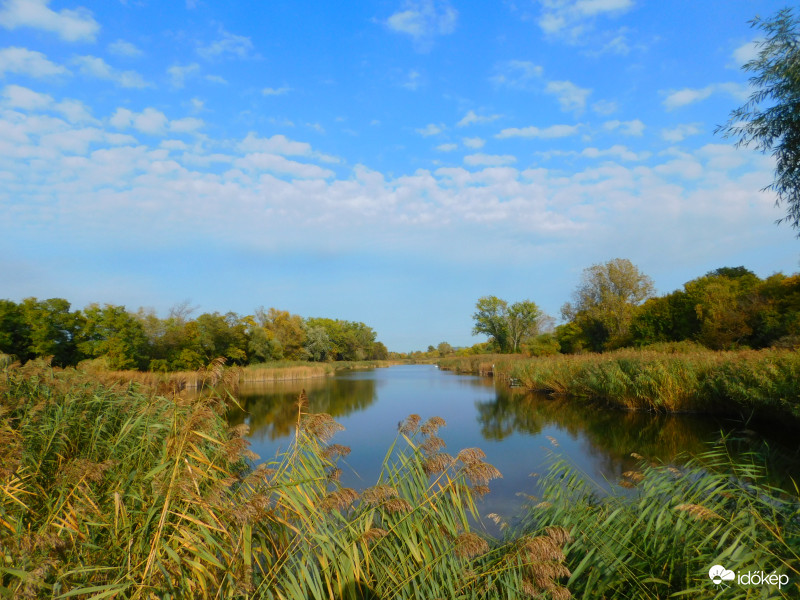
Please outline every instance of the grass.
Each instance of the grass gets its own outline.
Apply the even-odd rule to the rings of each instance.
[[[306,413],[302,397],[297,411],[297,434],[292,448],[275,461],[254,467],[241,426],[229,429],[225,422],[226,401],[216,394],[187,399],[178,394],[161,395],[141,384],[102,381],[77,371],[56,369],[32,360],[23,367],[9,365],[0,378],[0,522],[0,596],[15,598],[273,598],[277,599],[434,598],[517,598],[526,593],[566,599],[568,592],[560,583],[568,574],[560,548],[569,540],[564,530],[554,525],[501,544],[471,531],[469,515],[475,513],[475,498],[499,472],[483,461],[483,452],[470,448],[450,457],[436,432],[444,421],[409,416],[388,452],[377,484],[360,492],[339,485],[337,458],[350,450],[329,441],[339,427],[329,415]],[[225,376],[219,363],[216,375]]]
[[[566,546],[567,564],[572,574],[567,585],[576,599],[744,598],[800,598],[800,495],[796,487],[790,496],[764,484],[764,471],[757,456],[732,460],[723,443],[689,461],[679,469],[640,458],[639,468],[626,472],[613,493],[605,496],[597,485],[562,458],[556,460],[544,480],[541,500],[528,509],[524,528],[531,531],[557,523],[568,530],[573,541]],[[783,586],[743,586],[734,581],[716,587],[709,578],[709,569],[716,564],[738,573],[761,571],[785,576]]]
[[[800,353],[792,350],[775,349],[716,352],[685,344],[638,350],[626,349],[603,354],[563,355],[537,358],[496,360],[494,374],[496,378],[513,379],[528,390],[601,402],[627,409],[666,412],[699,412],[778,421],[800,419]],[[440,363],[441,367],[462,371],[467,370],[478,361],[476,356],[467,359],[453,359]]]

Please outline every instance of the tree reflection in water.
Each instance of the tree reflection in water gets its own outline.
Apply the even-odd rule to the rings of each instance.
[[[248,384],[240,387],[237,397],[243,411],[234,406],[229,410],[228,419],[231,425],[235,425],[247,422],[250,427],[249,437],[253,439],[274,441],[292,435],[297,419],[297,399],[304,388],[308,396],[308,413],[328,413],[335,418],[345,416],[355,411],[363,410],[373,404],[377,398],[375,379],[347,379],[322,377],[302,380]]]

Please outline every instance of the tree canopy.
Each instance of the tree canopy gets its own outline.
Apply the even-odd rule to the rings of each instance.
[[[491,338],[501,352],[519,352],[522,344],[525,340],[534,337],[539,333],[543,323],[547,317],[533,301],[525,300],[509,305],[506,301],[494,296],[486,296],[479,299],[476,305],[476,312],[472,315],[475,322],[472,335],[485,334]]]
[[[750,22],[752,26],[764,32],[764,38],[757,43],[759,52],[757,57],[743,65],[743,69],[754,74],[749,81],[754,90],[746,102],[731,112],[728,122],[716,130],[725,136],[737,139],[736,146],[752,146],[763,152],[771,152],[776,160],[774,181],[766,188],[777,193],[776,203],[786,205],[786,215],[777,222],[787,222],[794,228],[800,230],[800,116],[800,22],[791,9],[785,8],[767,20],[757,17]]]
[[[654,287],[652,280],[627,259],[617,258],[601,264],[596,264],[584,269],[581,282],[573,294],[573,301],[564,304],[561,311],[564,318],[579,324],[588,335],[590,344],[595,350],[622,345],[627,341],[629,326],[637,306],[653,295]]]

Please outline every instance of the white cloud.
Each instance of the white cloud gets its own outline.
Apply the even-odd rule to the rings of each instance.
[[[65,41],[93,41],[100,27],[93,17],[90,11],[84,8],[79,8],[74,10],[66,9],[56,12],[49,8],[50,0],[6,0],[0,11],[0,25],[8,29],[15,29],[19,27],[28,27],[48,31],[56,34]]]
[[[741,101],[747,98],[748,90],[746,86],[735,83],[720,83],[709,85],[703,88],[686,88],[668,93],[663,103],[667,110],[671,110],[704,100],[716,93],[726,93]]]
[[[71,99],[67,99],[58,103],[54,106],[54,110],[64,115],[70,123],[99,123],[91,114],[90,110],[82,102]]]
[[[207,75],[206,74],[205,79],[210,82],[225,85],[229,84],[228,83],[228,81],[222,77],[217,75],[211,75]]]
[[[547,84],[545,92],[556,96],[561,107],[562,111],[579,114],[584,111],[588,97],[591,93],[590,89],[581,88],[569,81],[552,81]]]
[[[267,96],[271,96],[282,95],[286,94],[293,89],[287,86],[283,86],[279,88],[274,88],[268,87],[262,89],[262,95]]]
[[[421,84],[421,76],[419,72],[415,70],[410,70],[405,80],[400,85],[405,88],[414,91],[418,89]]]
[[[119,129],[125,129],[131,126],[141,132],[151,135],[159,135],[164,134],[169,121],[164,113],[152,108],[148,107],[139,114],[124,108],[118,108],[114,115],[109,119],[109,123],[113,126]]]
[[[168,121],[164,113],[152,108],[148,108],[133,117],[133,127],[143,133],[154,135],[158,135],[163,133],[166,127]]]
[[[438,35],[444,35],[452,33],[455,29],[458,13],[446,0],[421,0],[415,1],[407,0],[404,4],[404,9],[393,14],[388,18],[386,23],[391,30],[403,34],[409,35],[414,41],[416,49],[420,51],[426,51],[430,49],[434,37]]]
[[[488,167],[503,166],[513,164],[518,159],[511,155],[490,155],[482,153],[477,153],[475,154],[464,156],[464,163],[470,166],[490,166]]]
[[[606,116],[611,114],[615,112],[618,108],[617,103],[612,101],[604,100],[600,100],[592,104],[592,109],[595,113]]]
[[[522,128],[506,128],[494,136],[497,138],[502,139],[514,137],[533,138],[541,138],[545,139],[566,137],[577,134],[581,125],[553,125],[542,129],[534,126]]]
[[[53,102],[53,98],[46,94],[39,93],[27,88],[17,85],[7,85],[3,90],[3,104],[8,107],[17,108],[30,111],[37,111],[49,107]]]
[[[124,88],[144,88],[150,85],[143,79],[141,75],[134,71],[123,71],[117,70],[112,67],[101,58],[87,55],[74,58],[72,62],[78,67],[80,73],[87,76],[111,81]]]
[[[760,45],[764,41],[760,39],[756,39],[742,45],[735,49],[733,53],[734,65],[735,68],[739,68],[746,63],[757,58],[759,53]]]
[[[482,148],[485,144],[485,140],[479,137],[473,137],[471,138],[463,138],[462,141],[464,145],[470,148],[474,149],[478,149]]]
[[[197,63],[192,63],[184,66],[178,65],[173,65],[166,70],[170,78],[170,85],[175,88],[184,88],[186,79],[198,72],[200,68]],[[214,76],[208,76],[205,78],[209,79]]]
[[[607,121],[602,125],[605,130],[612,131],[617,130],[624,135],[633,136],[641,136],[645,129],[645,124],[639,119],[628,121],[613,120]]]
[[[197,53],[205,59],[214,59],[228,56],[232,56],[240,58],[248,58],[253,48],[253,44],[250,38],[245,36],[235,35],[220,28],[219,33],[221,38],[205,45],[198,45],[197,49]]]
[[[458,149],[458,144],[452,143],[447,143],[436,146],[435,150],[442,152],[449,152],[454,151]]]
[[[681,124],[669,129],[666,128],[661,130],[661,135],[664,140],[674,143],[679,142],[690,136],[700,134],[702,131],[700,123],[689,123],[687,124]]]
[[[633,0],[538,0],[543,9],[538,24],[545,33],[551,35],[566,35],[570,41],[577,41],[579,36],[589,28],[592,20],[596,17],[606,14],[618,14],[629,10],[633,5]]]
[[[132,43],[119,39],[118,40],[108,45],[108,51],[113,54],[126,57],[138,57],[143,55],[142,51]]]
[[[280,155],[264,153],[252,153],[234,161],[234,166],[241,169],[260,171],[266,171],[299,178],[308,179],[326,179],[334,176],[334,172],[315,165],[289,160]]]
[[[69,74],[69,70],[48,60],[46,56],[42,53],[19,47],[9,47],[0,50],[0,77],[7,73],[11,73],[25,75],[32,77],[41,78]]]
[[[432,123],[423,128],[419,128],[415,130],[416,132],[424,137],[427,137],[439,134],[444,130],[444,124],[437,125]]]
[[[592,147],[585,148],[580,154],[588,158],[594,158],[615,157],[625,161],[640,161],[650,156],[649,152],[636,153],[630,150],[626,147],[622,145],[615,145],[611,147],[603,150]]]
[[[286,136],[278,134],[268,138],[262,138],[250,131],[245,139],[238,144],[238,148],[245,153],[259,153],[300,156],[308,156],[312,154],[312,149],[310,144],[303,142],[299,142],[288,139]]]
[[[458,127],[462,127],[474,124],[490,123],[502,117],[498,114],[490,115],[477,115],[474,111],[470,110],[457,124]]]
[[[171,132],[182,133],[192,133],[203,127],[205,124],[203,120],[192,117],[183,118],[169,121],[169,129]]]
[[[495,86],[506,87],[514,89],[524,89],[530,86],[532,82],[539,80],[543,73],[543,68],[529,61],[513,60],[509,60],[495,65],[494,74],[489,79]]]

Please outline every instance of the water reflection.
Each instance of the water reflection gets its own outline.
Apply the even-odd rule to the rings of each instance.
[[[397,435],[397,423],[413,412],[425,419],[435,415],[444,418],[448,425],[440,431],[451,455],[466,447],[480,447],[486,452],[487,460],[501,471],[504,479],[492,481],[491,492],[479,504],[482,515],[493,512],[509,516],[517,512],[524,499],[517,494],[537,495],[536,479],[529,475],[546,470],[551,451],[566,457],[596,482],[617,482],[623,472],[635,468],[637,461],[629,455],[633,452],[669,463],[678,455],[701,453],[720,437],[720,432],[730,432],[743,426],[698,415],[661,415],[625,412],[589,406],[578,401],[535,396],[480,378],[439,371],[431,365],[412,365],[339,374],[334,377],[267,384],[249,384],[240,388],[239,399],[245,411],[233,410],[229,416],[232,425],[247,421],[253,450],[262,457],[271,457],[289,445],[297,415],[296,401],[303,388],[308,394],[310,411],[329,413],[346,428],[333,441],[353,448],[343,465],[342,483],[360,489],[376,482],[385,453]],[[766,440],[782,450],[776,453],[784,462],[771,471],[771,482],[780,485],[800,472],[796,441],[782,442],[769,430],[762,436],[753,431],[742,437],[738,451],[756,448]],[[549,437],[558,441],[559,447],[553,449]]]
[[[238,394],[238,400],[243,410],[234,407],[229,412],[228,418],[232,426],[246,421],[250,427],[250,437],[261,440],[267,439],[273,441],[289,437],[293,432],[297,417],[297,400],[304,389],[308,397],[308,412],[329,414],[335,418],[345,416],[355,411],[363,410],[373,404],[377,398],[375,379],[346,379],[335,377],[320,378],[283,382],[270,382],[250,384],[241,387]]]

